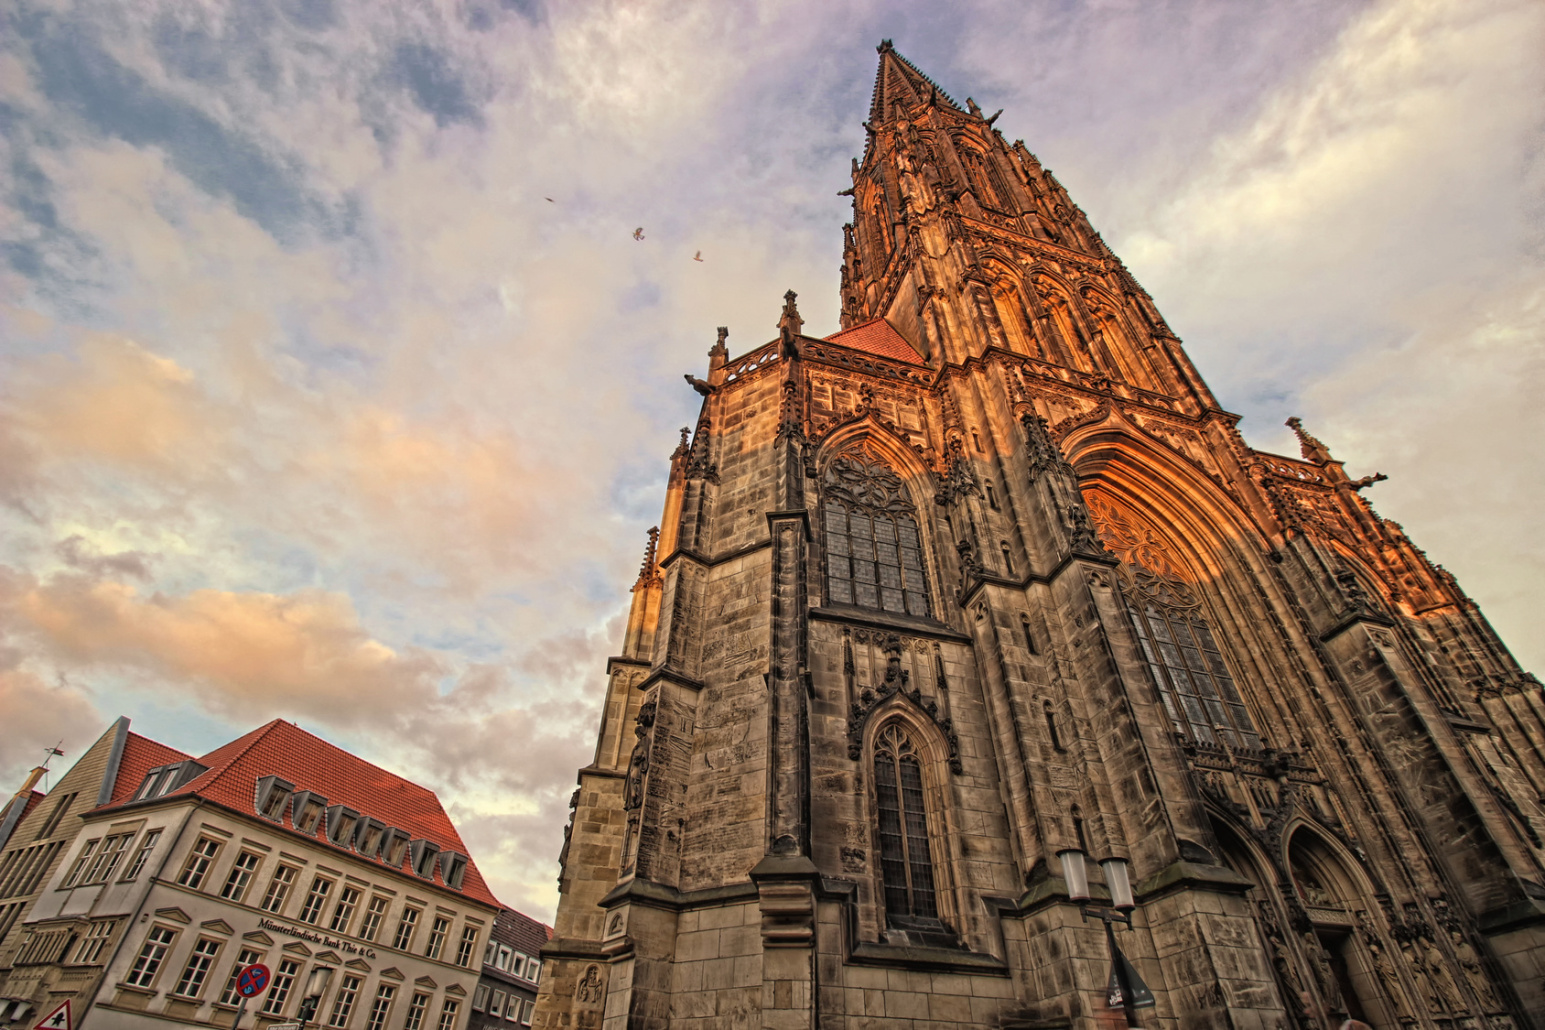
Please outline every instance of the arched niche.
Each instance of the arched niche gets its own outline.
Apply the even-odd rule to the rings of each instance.
[[[1286,829],[1283,853],[1294,896],[1303,913],[1299,944],[1314,976],[1324,1013],[1335,1027],[1345,1015],[1362,1020],[1380,1030],[1397,1030],[1410,1023],[1413,1009],[1396,967],[1393,947],[1379,928],[1378,903],[1366,874],[1351,855],[1307,823]]]

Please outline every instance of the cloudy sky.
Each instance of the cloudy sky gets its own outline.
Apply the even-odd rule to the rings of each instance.
[[[1525,0],[830,3],[321,0],[16,0],[0,9],[0,777],[12,784],[59,738],[71,759],[119,713],[144,733],[195,754],[280,715],[440,791],[501,898],[545,919],[555,905],[555,860],[575,768],[589,759],[606,654],[614,652],[647,528],[657,520],[667,457],[697,404],[681,373],[701,373],[718,324],[738,353],[772,337],[784,289],[797,289],[810,332],[834,332],[845,189],[883,36],[958,98],[973,97],[1052,168],[1153,295],[1253,444],[1295,454],[1282,419],[1296,413],[1358,474],[1389,473],[1368,495],[1475,596],[1525,663],[1542,671],[1542,338],[1545,334],[1545,5]]]

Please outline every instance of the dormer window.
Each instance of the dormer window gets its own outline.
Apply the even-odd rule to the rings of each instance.
[[[296,786],[275,776],[271,775],[257,779],[255,809],[262,817],[276,823],[282,822],[287,804]]]
[[[410,846],[411,863],[414,874],[429,881],[434,879],[435,860],[440,850],[439,846],[430,841],[423,839],[412,840]]]
[[[157,790],[165,775],[164,775],[169,767],[157,767],[150,770],[132,799],[136,801],[143,800],[158,796]]]
[[[363,857],[374,858],[380,851],[386,827],[384,823],[369,817],[359,819],[354,832],[354,850]]]
[[[448,850],[440,852],[439,858],[442,882],[453,889],[460,889],[468,864],[468,856],[456,852]]]
[[[403,863],[405,852],[410,841],[410,835],[405,831],[391,826],[384,831],[380,851],[381,862],[394,869],[401,869]]]
[[[327,838],[334,846],[347,847],[351,846],[354,829],[360,817],[360,812],[342,805],[334,805],[326,808]]]
[[[301,791],[295,795],[292,808],[292,824],[297,831],[313,837],[317,832],[328,803],[327,799],[312,791]]]
[[[149,772],[131,800],[144,800],[162,797],[182,786],[207,770],[204,766],[190,760],[154,768]]]

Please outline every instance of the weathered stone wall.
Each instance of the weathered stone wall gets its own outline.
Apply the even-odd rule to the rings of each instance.
[[[1035,157],[941,95],[884,46],[873,139],[857,175],[844,269],[842,335],[810,339],[788,294],[778,339],[733,360],[716,344],[699,425],[674,457],[660,541],[636,584],[626,653],[615,659],[596,765],[583,772],[538,1027],[1104,1027],[1111,962],[1102,921],[1069,899],[1058,853],[1087,852],[1097,908],[1108,891],[1095,860],[1127,861],[1139,905],[1115,937],[1154,996],[1142,1025],[1172,1028],[1335,1028],[1350,1012],[1382,1030],[1528,1027],[1545,998],[1545,700],[1453,581],[1371,508],[1327,448],[1299,426],[1302,460],[1248,448],[1146,296]],[[833,602],[823,513],[839,456],[890,476],[863,500],[917,521],[928,614]],[[879,737],[892,726],[918,760],[937,922],[888,913],[874,769]],[[886,312],[927,359],[909,361]]]

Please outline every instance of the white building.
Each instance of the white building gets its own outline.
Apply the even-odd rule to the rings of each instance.
[[[27,916],[6,989],[18,1012],[24,998],[35,1018],[67,998],[92,1028],[148,1027],[168,1021],[230,1027],[236,1011],[235,971],[258,961],[272,970],[272,984],[248,1006],[241,1030],[295,1020],[313,969],[332,970],[311,1022],[338,1030],[458,1030],[465,1025],[490,930],[499,907],[434,794],[278,719],[204,756],[154,767],[137,777],[120,774],[113,800],[85,816],[84,826]]]

